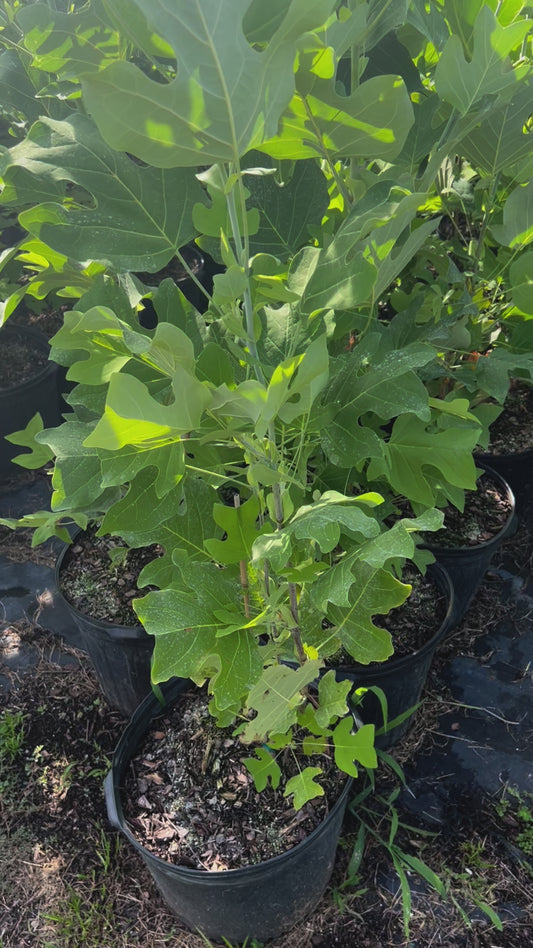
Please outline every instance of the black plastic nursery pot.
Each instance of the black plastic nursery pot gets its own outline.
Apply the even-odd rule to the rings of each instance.
[[[454,588],[455,604],[451,626],[455,626],[462,621],[477,590],[498,549],[506,538],[513,535],[517,526],[516,505],[513,491],[504,477],[487,464],[476,458],[477,465],[485,471],[507,496],[510,506],[510,512],[505,525],[490,539],[474,546],[446,547],[428,543],[427,548],[434,554],[436,561],[448,571]]]
[[[7,389],[0,389],[0,476],[9,476],[20,472],[20,468],[11,462],[14,456],[24,453],[24,449],[7,441],[5,436],[26,427],[36,412],[40,412],[45,427],[53,427],[61,423],[61,401],[59,368],[54,362],[50,362],[36,373],[34,377]],[[4,340],[13,341],[17,338],[30,344],[32,348],[40,350],[48,356],[49,348],[46,338],[40,331],[27,327],[8,325],[1,328],[0,339],[0,356],[2,352],[2,344]]]
[[[153,637],[149,636],[142,626],[123,626],[92,618],[76,609],[60,592],[60,574],[62,563],[69,548],[67,545],[61,552],[56,562],[55,577],[57,591],[80,633],[84,647],[90,658],[101,689],[109,705],[129,717],[151,690],[151,660],[153,649]]]
[[[126,773],[143,737],[163,709],[154,694],[144,700],[129,722],[114,753],[111,770],[105,780],[105,793],[108,816],[112,825],[122,833],[143,859],[168,907],[191,929],[199,929],[206,937],[242,942],[249,937],[264,941],[278,936],[312,912],[326,887],[333,869],[337,844],[352,782],[349,777],[340,796],[321,824],[306,838],[288,851],[258,864],[242,868],[215,872],[192,869],[166,862],[142,846],[130,830],[123,813],[120,792]],[[162,687],[168,707],[175,704],[191,684],[182,680],[175,680]]]
[[[452,581],[446,570],[437,564],[432,564],[428,569],[428,574],[445,597],[447,605],[445,616],[438,630],[425,644],[412,654],[396,658],[393,656],[384,662],[367,667],[360,665],[342,665],[335,668],[337,680],[350,680],[353,684],[353,689],[378,687],[384,692],[387,700],[387,720],[391,722],[411,711],[400,723],[376,737],[375,746],[381,749],[386,749],[396,744],[409,728],[414,711],[420,700],[435,652],[451,628],[454,614],[454,591]],[[353,703],[354,710],[364,723],[373,723],[378,729],[383,727],[383,713],[380,701],[376,694],[370,691],[365,695],[361,704]]]

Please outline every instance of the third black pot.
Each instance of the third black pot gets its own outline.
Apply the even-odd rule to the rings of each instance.
[[[478,466],[482,468],[499,487],[508,499],[510,510],[507,520],[504,525],[491,539],[473,546],[443,547],[434,542],[426,545],[436,558],[437,562],[447,570],[451,578],[455,595],[455,604],[452,619],[452,626],[459,624],[463,619],[490,564],[503,541],[514,533],[517,524],[514,494],[506,480],[489,466],[478,461]]]

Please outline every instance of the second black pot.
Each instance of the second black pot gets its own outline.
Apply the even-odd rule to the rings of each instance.
[[[91,660],[101,689],[109,705],[129,717],[151,690],[151,660],[154,642],[153,637],[148,635],[142,626],[123,626],[95,619],[80,612],[63,597],[60,591],[60,572],[63,561],[69,547],[63,549],[58,558],[55,573],[57,594],[61,597],[65,607],[79,631],[82,638],[83,645]]]

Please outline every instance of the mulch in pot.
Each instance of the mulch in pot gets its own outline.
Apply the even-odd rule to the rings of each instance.
[[[45,307],[40,312],[35,312],[21,304],[10,318],[9,325],[20,325],[39,330],[48,340],[62,328],[64,320],[64,313],[70,309],[66,304],[56,309],[49,307]]]
[[[376,626],[386,629],[391,635],[394,649],[393,658],[399,658],[412,654],[420,649],[437,633],[445,619],[447,608],[446,598],[433,578],[427,574],[423,576],[414,566],[406,566],[402,573],[402,582],[412,584],[412,590],[406,601],[400,606],[391,610],[387,615],[375,615],[372,620]],[[373,662],[368,665],[360,665],[343,649],[327,660],[328,667],[337,667],[341,665],[349,665],[364,669],[377,667],[383,663]]]
[[[511,384],[507,398],[502,412],[490,427],[490,439],[488,453],[500,456],[505,456],[511,454],[517,454],[533,449],[533,387],[519,380],[514,380]]]
[[[46,350],[27,337],[10,334],[8,336],[0,333],[0,349],[2,356],[2,370],[0,378],[0,390],[6,391],[34,378],[49,364]]]
[[[162,548],[156,545],[135,549],[128,548],[120,537],[96,536],[96,528],[90,528],[85,532],[78,534],[66,554],[61,566],[59,580],[60,590],[65,599],[80,612],[94,619],[125,626],[139,626],[139,621],[132,607],[132,601],[144,595],[154,587],[138,587],[137,582],[140,573],[144,566],[163,553]],[[124,559],[119,562],[113,562],[111,555],[115,550],[124,550]]]
[[[335,766],[333,755],[304,756],[298,746],[282,750],[277,760],[283,772],[278,790],[268,787],[259,794],[242,760],[253,755],[253,746],[245,746],[232,736],[233,727],[219,728],[209,713],[204,693],[188,695],[153,725],[132,762],[124,795],[124,812],[131,829],[141,844],[153,853],[175,865],[213,871],[239,868],[256,864],[289,850],[306,838],[322,821],[342,791],[346,778]],[[286,780],[308,766],[321,766],[321,782],[326,794],[311,801],[295,812],[291,798],[282,796]]]
[[[430,546],[442,548],[474,547],[490,540],[497,535],[507,522],[511,513],[512,505],[507,492],[502,485],[491,477],[489,473],[483,473],[478,481],[476,491],[465,491],[465,506],[462,512],[451,504],[444,508],[444,529],[425,536]]]

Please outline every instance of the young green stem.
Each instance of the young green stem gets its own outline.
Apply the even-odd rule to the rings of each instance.
[[[262,374],[257,363],[258,354],[255,339],[255,331],[253,313],[253,307],[250,286],[249,250],[249,242],[247,230],[246,211],[246,206],[240,168],[236,167],[236,171],[243,222],[244,232],[241,236],[233,186],[226,195],[228,211],[237,258],[244,271],[245,279],[245,287],[243,300],[246,323],[247,342],[252,356],[256,362],[255,372],[259,381],[263,381]]]
[[[243,597],[244,613],[246,618],[250,619],[250,613],[249,586],[246,564],[244,560],[239,561],[240,573],[240,582],[243,593]],[[240,498],[239,494],[234,494],[234,506],[236,509],[240,507]]]
[[[344,182],[338,172],[335,165],[335,161],[324,144],[323,137],[319,128],[316,124],[314,116],[305,97],[302,95],[302,100],[308,119],[314,130],[317,138],[320,144],[323,158],[327,164],[331,174],[344,201],[346,208],[349,208],[353,202],[352,196],[346,187]]]
[[[472,269],[474,275],[477,273],[480,265],[484,241],[491,215],[493,210],[496,193],[499,181],[499,172],[493,177],[483,218],[481,226],[478,240]]]
[[[294,620],[295,624],[290,630],[296,649],[300,666],[306,663],[306,656],[302,641],[299,623],[299,613],[298,608],[296,588],[295,584],[288,582],[291,613]]]

